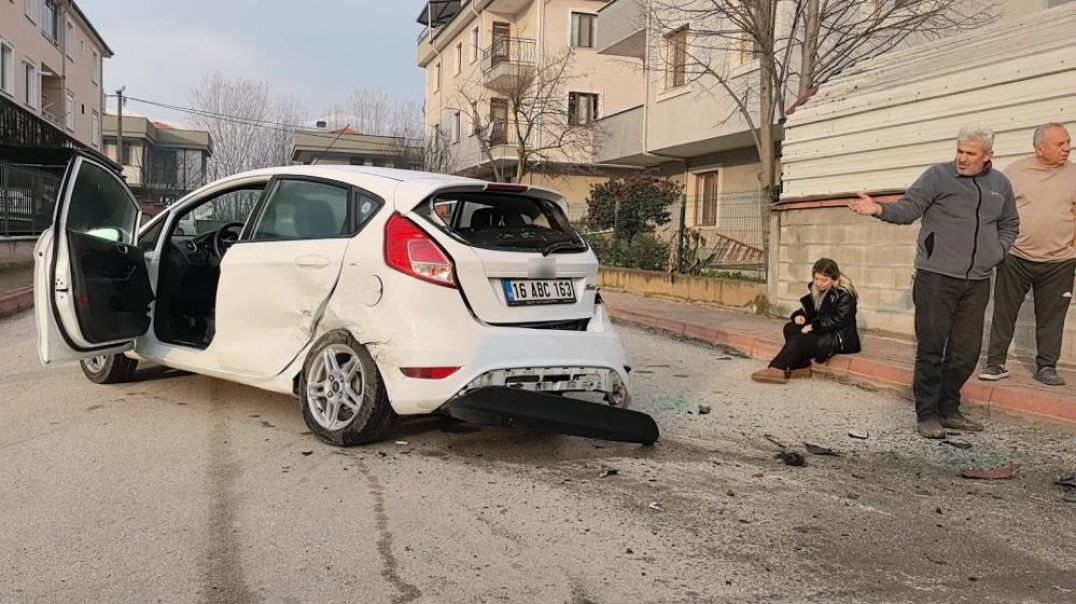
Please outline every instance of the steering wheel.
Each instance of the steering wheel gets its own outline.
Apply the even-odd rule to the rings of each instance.
[[[213,250],[218,258],[223,258],[224,253],[238,240],[244,223],[236,222],[229,222],[222,226],[213,234],[212,241]]]

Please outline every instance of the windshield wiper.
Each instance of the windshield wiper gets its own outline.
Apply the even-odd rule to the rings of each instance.
[[[544,248],[542,251],[542,256],[547,256],[552,252],[569,250],[582,251],[588,248],[584,243],[577,241],[563,240],[552,243]]]

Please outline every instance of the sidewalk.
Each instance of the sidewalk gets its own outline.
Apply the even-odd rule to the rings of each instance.
[[[602,295],[613,319],[622,323],[656,330],[673,336],[734,349],[750,357],[768,361],[781,349],[783,320],[722,309],[716,307],[641,296],[602,289]],[[973,376],[963,388],[965,402],[1023,415],[1076,424],[1076,371],[1059,370],[1068,385],[1057,387],[1044,386],[1032,380],[1033,360],[1011,359],[1007,367],[1013,376],[999,382],[983,382]],[[816,372],[840,380],[893,390],[910,399],[914,357],[914,342],[868,334],[862,334],[864,352],[854,355],[838,355],[825,365],[815,365]]]
[[[33,307],[33,265],[29,266],[0,270],[0,319],[10,316],[21,311]]]

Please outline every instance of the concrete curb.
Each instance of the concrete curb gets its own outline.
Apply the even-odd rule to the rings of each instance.
[[[1070,386],[1058,388],[1057,394],[1046,393],[1033,389],[972,381],[967,382],[962,392],[966,402],[992,410],[1001,410],[1023,416],[1076,425],[1076,390]],[[752,358],[770,360],[781,347],[781,341],[730,330],[704,327],[640,312],[609,307],[610,316],[616,322],[657,331],[674,337],[732,349]],[[912,369],[902,365],[851,355],[834,357],[825,365],[813,365],[816,372],[839,381],[864,384],[896,392],[907,398],[911,399]]]
[[[33,306],[33,287],[26,287],[13,290],[0,295],[0,319],[9,317]]]

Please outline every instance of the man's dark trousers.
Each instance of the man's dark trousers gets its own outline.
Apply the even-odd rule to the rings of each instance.
[[[985,315],[990,296],[990,279],[971,280],[959,279],[931,272],[917,271],[913,288],[913,299],[915,306],[915,327],[918,343],[917,347],[913,389],[918,419],[951,417],[959,411],[961,388],[974,371],[981,349]]]
[[[1033,262],[1010,254],[998,268],[994,294],[994,307],[987,361],[988,366],[1004,367],[1019,311],[1029,289],[1033,288],[1037,350],[1036,363],[1039,370],[1045,367],[1055,368],[1060,356],[1065,318],[1072,300],[1076,260],[1057,262]]]

